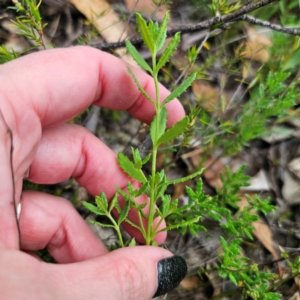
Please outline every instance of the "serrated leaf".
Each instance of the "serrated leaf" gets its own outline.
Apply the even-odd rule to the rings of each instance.
[[[114,228],[115,230],[115,226],[109,224],[103,223],[96,221],[92,220],[88,220],[88,222],[92,224],[96,224],[102,227],[109,228]]]
[[[164,105],[178,97],[191,85],[196,78],[197,74],[196,72],[195,72],[184,80],[178,87],[177,86],[173,92],[166,97],[162,104],[163,105]]]
[[[110,214],[113,208],[116,208],[119,213],[118,206],[118,198],[119,194],[117,191],[114,196],[110,203],[109,212]]]
[[[178,199],[176,199],[172,201],[170,206],[169,209],[170,214],[176,211],[178,207]]]
[[[195,223],[199,221],[200,217],[200,216],[194,218],[183,222],[177,223],[173,225],[168,226],[161,230],[160,232],[164,231],[168,231],[173,229],[177,229],[179,228],[191,226]]]
[[[160,208],[161,212],[163,215],[163,217],[165,217],[169,211],[170,204],[171,198],[169,195],[163,195],[162,198],[162,204]]]
[[[127,50],[132,57],[138,64],[139,65],[145,70],[152,74],[152,70],[150,66],[148,64],[136,49],[129,40],[126,40],[125,42]]]
[[[140,210],[144,209],[147,205],[149,203],[146,202],[144,202],[138,205],[138,210]]]
[[[135,167],[133,162],[129,160],[129,158],[123,154],[122,153],[118,153],[118,162],[120,166],[123,170],[126,173],[131,177],[141,182],[145,183],[147,180],[142,170],[138,169]]]
[[[155,49],[157,53],[163,46],[165,42],[167,35],[167,26],[169,18],[169,11],[167,11],[161,24],[155,41]]]
[[[142,164],[144,165],[148,162],[151,156],[151,153],[150,153],[143,159]]]
[[[144,193],[149,186],[149,183],[147,182],[145,183],[144,183],[140,189],[136,191],[136,192],[135,196],[138,197]]]
[[[159,120],[157,124],[157,114],[153,119],[153,120],[150,125],[150,136],[152,140],[153,144],[157,144],[156,143],[160,137],[164,134],[166,126],[167,120],[167,115],[168,115],[166,107],[162,107],[161,111],[159,115]]]
[[[130,202],[128,201],[124,204],[126,205],[122,208],[121,213],[118,219],[118,225],[120,225],[127,217],[130,207]]]
[[[156,67],[156,71],[160,70],[169,60],[171,56],[172,56],[180,41],[180,32],[177,32],[168,45],[161,56],[158,62]]]
[[[182,134],[185,132],[189,125],[189,117],[186,116],[169,129],[162,134],[164,135],[161,136],[157,142],[157,145],[170,142],[177,138]]]
[[[97,207],[92,204],[85,201],[82,201],[83,206],[89,210],[91,212],[97,215],[107,215]]]
[[[153,41],[151,36],[147,25],[145,20],[143,18],[139,13],[136,13],[136,19],[138,30],[140,33],[143,40],[147,47],[150,51],[152,54],[154,51],[154,41]]]
[[[125,222],[129,224],[133,227],[141,231],[141,227],[134,223],[128,219],[125,219]]]
[[[156,21],[155,23],[151,20],[149,20],[148,25],[148,27],[149,33],[154,44],[155,44],[156,39],[158,32],[158,25]]]
[[[108,208],[108,203],[107,198],[104,192],[101,192],[100,195],[95,197],[95,201],[99,209],[104,212],[107,212]]]
[[[153,101],[149,95],[143,88],[140,84],[136,77],[129,67],[127,67],[127,69],[132,78],[140,91],[153,105],[154,107],[155,105]]]
[[[201,174],[202,173],[204,169],[203,168],[199,170],[192,174],[188,176],[173,180],[169,181],[168,184],[175,184],[187,181],[187,180],[192,179],[197,176]]]
[[[118,187],[116,187],[117,191],[123,196],[125,200],[131,201],[131,199],[130,195],[129,195],[124,191]]]

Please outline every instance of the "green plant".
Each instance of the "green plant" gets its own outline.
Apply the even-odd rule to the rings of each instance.
[[[16,11],[19,15],[14,22],[14,20],[10,21],[18,31],[18,35],[23,36],[27,39],[33,43],[32,47],[26,50],[25,53],[17,53],[12,49],[7,49],[4,45],[0,46],[0,64],[10,61],[19,57],[20,54],[22,55],[40,47],[46,50],[46,46],[43,37],[43,31],[47,24],[43,24],[39,9],[42,1],[38,2],[38,4],[36,0],[23,0],[20,2],[17,0],[13,1],[14,6],[8,8]]]
[[[182,233],[189,231],[195,235],[201,230],[206,230],[204,222],[205,218],[213,219],[221,230],[221,250],[215,267],[220,277],[229,279],[238,288],[230,294],[240,293],[243,298],[262,299],[281,299],[276,291],[284,282],[300,274],[299,256],[293,261],[290,254],[283,252],[282,256],[287,262],[290,274],[287,278],[281,279],[269,270],[253,263],[243,255],[242,242],[253,239],[253,222],[258,221],[257,211],[265,215],[275,209],[270,203],[270,199],[263,200],[257,195],[247,197],[249,205],[241,209],[238,205],[240,188],[248,185],[249,177],[244,175],[245,166],[233,174],[228,168],[221,178],[224,188],[216,190],[216,196],[211,196],[204,193],[202,179],[197,180],[195,190],[187,186],[188,203],[180,207],[177,200],[172,200],[166,192],[168,186],[186,181],[202,174],[202,169],[189,176],[175,180],[168,180],[164,170],[158,172],[156,167],[157,153],[163,147],[174,147],[172,142],[184,134],[183,145],[187,145],[194,132],[200,132],[202,145],[206,148],[206,154],[220,146],[224,154],[232,155],[238,152],[253,139],[270,133],[277,122],[290,116],[292,108],[299,95],[296,85],[299,83],[298,74],[293,74],[292,67],[298,64],[299,40],[279,34],[273,34],[272,60],[259,68],[251,80],[242,77],[242,83],[248,86],[249,99],[244,103],[237,103],[238,113],[230,120],[217,117],[204,109],[196,106],[191,108],[191,113],[170,129],[166,128],[167,113],[166,104],[182,94],[192,83],[196,77],[207,79],[208,70],[217,59],[216,52],[210,51],[205,62],[197,66],[197,56],[202,49],[194,46],[188,51],[185,72],[196,71],[188,77],[165,99],[159,99],[158,75],[168,63],[180,40],[180,33],[176,33],[158,61],[157,54],[164,44],[166,37],[168,13],[160,26],[152,21],[147,22],[137,13],[137,24],[142,37],[152,55],[152,66],[148,64],[129,41],[126,42],[128,51],[142,68],[152,75],[156,89],[156,96],[153,100],[141,86],[130,69],[128,70],[139,89],[155,108],[156,114],[150,126],[150,135],[153,145],[151,154],[145,156],[137,149],[132,149],[132,160],[121,153],[118,156],[119,165],[126,173],[140,183],[138,189],[128,182],[127,191],[117,188],[117,192],[110,201],[103,192],[96,199],[96,205],[84,201],[84,206],[97,215],[106,216],[111,223],[91,221],[101,226],[114,228],[119,239],[119,247],[135,245],[134,239],[128,242],[123,241],[121,230],[122,223],[126,222],[141,231],[147,245],[156,245],[155,236],[160,232],[175,229]],[[34,43],[32,49],[45,46],[43,39],[44,26],[39,11],[40,2],[33,0],[24,0],[21,3],[15,0],[13,9],[21,15],[13,23],[19,30],[19,34]],[[227,0],[217,1],[213,0],[210,8],[214,16],[223,15],[238,10],[241,5],[239,1],[231,5]],[[234,65],[238,62],[246,63],[241,55],[231,59],[225,58],[222,62],[222,67],[230,73],[238,72]],[[0,46],[0,64],[16,58],[19,54]],[[138,224],[133,223],[128,217],[129,209],[136,209],[139,219]],[[223,114],[232,107],[232,103],[226,103],[220,95],[220,109]],[[297,18],[290,17],[283,4],[279,9],[286,14],[287,23],[296,24]],[[143,194],[149,197],[150,203],[140,203],[137,198]],[[151,162],[151,174],[147,176],[142,167]],[[83,44],[88,44],[94,32],[79,40]],[[167,226],[163,230],[158,226],[166,219]],[[119,203],[120,196],[126,201],[123,207]],[[292,0],[292,7],[298,6],[298,1]],[[293,51],[286,51],[287,41],[290,47]],[[118,220],[113,213],[117,212]]]
[[[180,33],[175,34],[173,38],[158,61],[157,60],[157,53],[163,46],[165,42],[169,14],[167,13],[160,27],[155,23],[151,21],[147,24],[141,15],[137,14],[137,22],[139,30],[144,41],[152,55],[152,67],[143,59],[139,53],[129,41],[125,42],[128,51],[139,65],[153,76],[156,92],[156,98],[152,99],[142,87],[139,83],[130,69],[128,71],[141,92],[152,104],[156,113],[150,125],[150,135],[152,142],[152,152],[142,160],[140,151],[137,149],[132,149],[133,161],[121,153],[118,154],[118,161],[121,169],[134,179],[140,182],[140,188],[134,189],[131,183],[128,183],[126,192],[118,188],[113,200],[108,208],[107,199],[103,193],[96,200],[97,207],[91,204],[84,202],[85,206],[94,212],[101,215],[106,215],[109,219],[113,220],[112,213],[114,207],[120,215],[118,223],[114,221],[112,226],[117,232],[120,240],[120,244],[124,246],[119,227],[123,221],[130,224],[141,232],[147,245],[155,245],[155,237],[159,232],[170,230],[174,228],[188,229],[195,233],[202,228],[197,222],[201,219],[196,202],[192,202],[182,207],[178,207],[178,200],[172,201],[170,196],[165,193],[168,186],[191,179],[201,174],[202,169],[189,176],[175,180],[169,180],[163,170],[157,173],[156,166],[157,154],[160,146],[164,144],[169,144],[185,132],[190,126],[190,118],[187,116],[170,128],[166,130],[167,116],[166,104],[182,94],[192,83],[196,77],[196,72],[187,77],[166,99],[160,99],[159,92],[158,73],[170,59],[180,41]],[[189,211],[189,217],[179,220],[177,217],[175,222],[169,222],[165,229],[160,229],[161,222],[167,218],[174,220],[173,216],[180,215],[185,211]],[[129,208],[133,208],[138,212],[139,224],[134,224],[128,217]],[[148,202],[138,203],[137,198],[144,193],[149,199],[148,212],[144,212]],[[141,168],[151,159],[151,174],[147,177]],[[120,207],[117,200],[119,196],[123,197],[126,203],[123,208]],[[157,208],[155,207],[159,200],[162,204]],[[146,220],[148,224],[147,228],[145,225]]]

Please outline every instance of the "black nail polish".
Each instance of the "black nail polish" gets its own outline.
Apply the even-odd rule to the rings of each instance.
[[[158,287],[155,294],[152,298],[165,294],[177,286],[183,279],[186,275],[187,271],[187,265],[185,259],[180,256],[173,256],[164,259],[158,262],[157,266],[158,276]]]

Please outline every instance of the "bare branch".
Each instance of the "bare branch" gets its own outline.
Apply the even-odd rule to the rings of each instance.
[[[215,17],[199,23],[189,26],[181,26],[167,31],[167,37],[174,36],[175,33],[180,32],[183,34],[208,29],[214,29],[218,28],[225,29],[227,28],[226,23],[233,21],[235,21],[240,17],[259,8],[267,5],[278,0],[262,0],[254,4],[248,3],[233,13],[222,16]],[[92,47],[108,51],[108,50],[123,47],[125,46],[125,41],[113,43],[105,44],[99,44],[91,45]],[[132,44],[137,46],[143,44],[143,40],[139,38],[140,39],[135,39],[131,40]]]
[[[300,34],[300,30],[299,30],[292,28],[288,28],[275,24],[269,23],[271,22],[261,20],[248,15],[243,15],[239,17],[235,20],[242,20],[252,24],[258,25],[269,28],[275,31],[283,32],[288,34],[295,35],[299,36]]]

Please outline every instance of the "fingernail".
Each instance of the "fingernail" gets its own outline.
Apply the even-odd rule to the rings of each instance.
[[[162,260],[158,262],[157,266],[158,276],[158,287],[155,294],[152,298],[163,295],[170,291],[178,285],[183,279],[186,275],[187,271],[187,265],[185,259],[180,256],[172,256]]]

